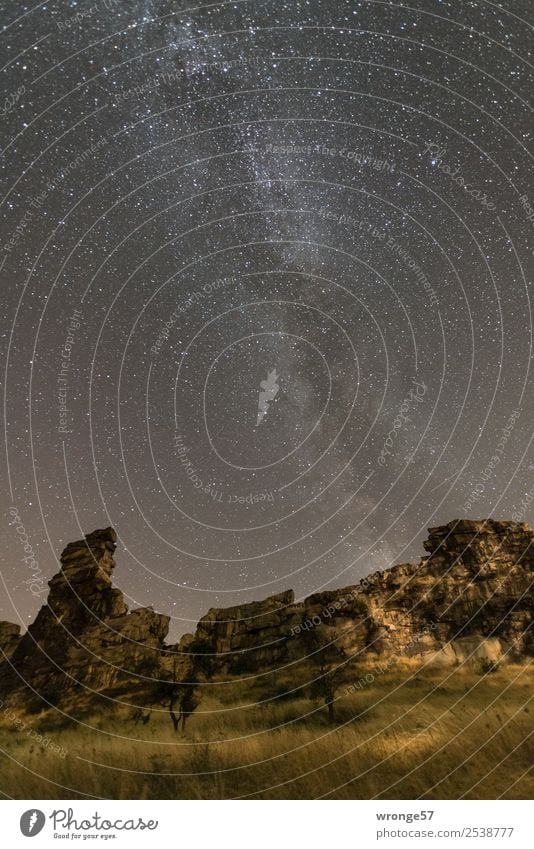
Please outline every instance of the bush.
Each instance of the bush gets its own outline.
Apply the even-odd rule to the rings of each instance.
[[[483,675],[491,674],[498,671],[500,665],[498,661],[492,661],[488,658],[481,659],[480,668],[480,673]]]
[[[230,662],[230,673],[238,675],[250,674],[258,671],[258,663],[252,652],[244,652],[236,655]]]
[[[216,670],[216,658],[214,655],[213,648],[209,640],[205,639],[197,638],[192,640],[186,648],[186,652],[192,656],[192,663],[194,668],[205,675],[206,678],[210,678]]]

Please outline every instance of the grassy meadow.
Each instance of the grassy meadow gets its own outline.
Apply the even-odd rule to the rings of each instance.
[[[149,721],[134,723],[131,710],[125,707],[104,714],[104,700],[98,715],[84,717],[83,724],[71,722],[52,712],[26,716],[18,728],[12,717],[0,712],[0,743],[2,750],[0,786],[9,798],[162,798],[224,799],[240,797],[270,799],[468,798],[534,798],[534,755],[532,691],[534,672],[531,666],[510,664],[485,674],[479,669],[433,667],[417,668],[412,661],[404,660],[353,693],[344,694],[350,679],[337,692],[335,724],[330,723],[324,706],[309,697],[306,689],[285,695],[296,686],[294,671],[247,680],[215,681],[204,688],[200,706],[189,720],[184,733],[176,733],[164,707],[152,712]],[[40,743],[35,734],[47,735]],[[355,678],[366,674],[363,666]]]

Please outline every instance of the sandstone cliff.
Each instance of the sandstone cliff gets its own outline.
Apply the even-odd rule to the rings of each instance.
[[[361,661],[414,655],[445,663],[488,660],[518,660],[534,655],[533,619],[534,533],[528,525],[511,522],[454,520],[445,526],[430,529],[425,548],[428,553],[418,564],[405,564],[371,575],[355,586],[318,593],[297,603],[291,590],[260,601],[225,609],[212,609],[200,620],[195,635],[185,635],[177,645],[165,645],[169,619],[147,607],[129,612],[121,592],[111,585],[117,534],[112,529],[98,530],[67,546],[61,556],[61,571],[51,579],[48,601],[22,638],[16,625],[0,622],[0,643],[5,659],[0,668],[0,697],[19,699],[23,687],[26,700],[43,698],[54,704],[95,699],[97,693],[116,699],[135,693],[139,704],[153,677],[187,677],[199,654],[212,656],[212,672],[219,674],[253,674],[280,664],[307,662],[310,654],[310,635],[321,634],[321,640],[339,647],[345,657]]]
[[[265,664],[295,659],[303,654],[302,637],[318,626],[329,630],[328,641],[335,640],[350,656],[439,653],[441,662],[460,661],[470,656],[513,659],[534,653],[534,637],[531,626],[534,607],[534,560],[533,531],[528,525],[509,522],[456,520],[445,526],[431,529],[424,548],[430,553],[417,564],[403,564],[368,577],[358,585],[316,594],[296,604],[292,590],[259,602],[224,610],[211,610],[199,623],[196,636],[208,641],[224,668],[250,669]]]
[[[0,671],[0,686],[8,694],[12,689],[17,690],[27,684],[31,691],[54,704],[60,703],[63,690],[68,692],[69,702],[75,695],[88,696],[93,691],[117,690],[134,676],[157,666],[170,617],[155,613],[150,607],[128,611],[122,592],[112,586],[112,574],[115,564],[116,533],[111,527],[87,535],[84,540],[70,543],[61,554],[61,570],[49,582],[50,590],[46,605],[42,607],[28,631],[15,642],[10,633],[9,661]],[[9,623],[0,623],[1,639]],[[25,697],[32,698],[28,690]]]

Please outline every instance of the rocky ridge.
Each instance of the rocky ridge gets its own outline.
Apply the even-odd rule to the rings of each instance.
[[[22,689],[27,700],[45,701],[58,705],[93,699],[97,693],[120,701],[134,690],[140,701],[152,678],[187,675],[199,651],[212,656],[213,671],[220,675],[252,674],[282,664],[307,662],[310,634],[319,634],[342,649],[346,656],[366,660],[413,655],[447,664],[474,660],[518,660],[534,655],[533,621],[534,533],[527,524],[513,522],[456,520],[444,526],[430,529],[425,548],[428,553],[418,564],[402,564],[367,577],[357,585],[318,593],[296,602],[292,589],[257,602],[221,609],[212,609],[199,621],[195,635],[185,635],[176,645],[165,645],[170,617],[155,612],[149,607],[129,611],[121,591],[111,585],[117,536],[112,528],[96,531],[67,546],[61,556],[61,571],[50,580],[49,598],[24,636],[13,623],[0,622],[0,648],[4,654],[0,669],[0,697],[19,701]]]

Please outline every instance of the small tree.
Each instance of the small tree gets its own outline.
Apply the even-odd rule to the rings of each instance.
[[[184,733],[187,719],[191,716],[200,704],[201,698],[198,689],[198,683],[195,681],[191,681],[186,684],[181,684],[182,691],[179,695],[179,713],[178,720],[181,724],[182,733]],[[174,730],[178,730],[176,724]]]
[[[309,686],[310,698],[322,700],[327,710],[328,721],[334,725],[336,719],[335,708],[336,694],[343,682],[344,674],[344,661],[346,657],[345,651],[328,637],[326,626],[320,625],[307,632],[305,638],[307,647],[313,666],[313,679]]]
[[[166,706],[175,731],[178,732],[180,728],[184,733],[187,721],[198,707],[201,701],[200,686],[202,680],[210,678],[216,669],[216,660],[213,654],[211,643],[207,640],[195,637],[184,650],[187,660],[186,670],[179,679],[178,675],[176,655],[174,658],[172,675],[163,673],[163,679],[157,683],[154,693],[154,701]]]
[[[317,668],[317,675],[310,685],[310,693],[311,697],[321,699],[324,703],[327,709],[328,721],[334,725],[336,720],[335,707],[336,694],[342,683],[342,671],[338,668],[333,669],[326,665],[321,663]]]
[[[137,725],[140,721],[145,725],[150,721],[151,711],[144,712],[142,708],[138,707],[139,708],[133,708],[131,712],[131,720]]]
[[[181,728],[184,733],[187,720],[194,712],[200,704],[199,683],[192,666],[189,671],[187,681],[177,680],[176,658],[174,659],[172,679],[160,681],[156,689],[155,701],[167,707],[175,732]]]

